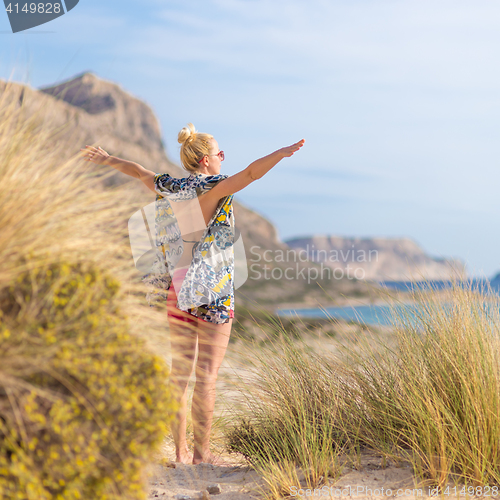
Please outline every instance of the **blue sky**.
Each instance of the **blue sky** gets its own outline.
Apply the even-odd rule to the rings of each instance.
[[[232,175],[257,158],[305,137],[307,143],[300,152],[278,164],[270,173],[235,196],[267,217],[277,226],[281,239],[315,233],[348,236],[412,237],[431,255],[458,257],[465,261],[471,274],[490,276],[500,270],[500,256],[497,224],[500,217],[499,181],[500,83],[500,3],[488,0],[308,0],[193,0],[189,1],[165,0],[81,0],[72,11],[51,22],[28,31],[11,34],[6,12],[0,13],[0,78],[22,81],[36,87],[53,84],[87,70],[116,83],[151,106],[159,118],[169,156],[179,162],[177,133],[189,120],[201,131],[213,133],[226,155],[222,171]]]

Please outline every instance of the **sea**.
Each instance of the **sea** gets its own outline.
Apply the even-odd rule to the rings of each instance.
[[[383,305],[366,305],[342,307],[298,309],[276,309],[276,314],[283,317],[314,318],[336,318],[368,325],[378,325],[389,326],[393,324],[395,315],[401,314],[416,321],[418,309],[415,304],[408,303],[395,306]],[[427,281],[381,281],[373,283],[382,288],[402,291],[427,290],[441,290],[452,287],[452,282],[444,280],[431,280]],[[460,286],[470,287],[483,293],[500,295],[500,279],[491,280],[483,279],[471,279],[455,283]]]

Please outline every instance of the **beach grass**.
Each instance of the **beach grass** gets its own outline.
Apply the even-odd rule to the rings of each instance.
[[[500,298],[488,289],[475,289],[454,279],[451,288],[445,291],[416,289],[412,293],[413,302],[418,305],[418,313],[392,302],[392,340],[361,330],[355,337],[334,339],[335,351],[312,350],[305,341],[287,334],[285,329],[255,351],[251,374],[240,380],[241,400],[226,427],[226,437],[229,449],[241,453],[266,478],[266,498],[281,498],[290,494],[290,487],[315,488],[338,476],[341,456],[359,454],[359,450],[368,448],[381,454],[384,460],[408,461],[422,483],[442,489],[450,481],[458,481],[468,487],[487,493],[500,484],[500,422],[499,418],[500,372]],[[247,358],[252,349],[246,346]]]
[[[255,352],[254,360],[255,374],[244,381],[252,389],[244,393],[239,407],[249,409],[231,417],[233,424],[229,429],[227,435],[230,450],[242,453],[264,478],[269,488],[270,498],[283,498],[293,485],[303,484],[310,488],[320,485],[328,476],[337,476],[339,471],[336,456],[346,449],[347,439],[346,432],[342,425],[348,416],[342,414],[344,409],[335,386],[330,379],[337,375],[331,365],[325,365],[322,358],[297,347],[291,337],[282,337],[281,342],[275,338],[272,346]]]
[[[397,346],[395,350],[384,350],[378,358],[365,351],[365,356],[352,356],[348,350],[343,350],[352,365],[356,367],[351,373],[363,405],[360,415],[370,422],[366,433],[374,446],[393,444],[410,458],[418,474],[437,486],[444,486],[452,473],[473,486],[499,485],[500,476],[498,448],[500,442],[499,402],[500,388],[499,357],[500,341],[500,299],[489,290],[482,290],[454,281],[452,287],[444,292],[416,290],[413,295],[419,311],[417,318],[403,308],[394,313],[394,324]]]

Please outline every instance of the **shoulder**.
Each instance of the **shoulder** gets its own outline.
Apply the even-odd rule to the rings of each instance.
[[[204,181],[204,183],[211,188],[217,184],[221,181],[229,177],[227,174],[216,174],[218,175],[213,175],[205,176]]]
[[[192,175],[192,186],[197,190],[198,196],[210,193],[215,186],[228,177],[228,175],[226,174],[209,175],[205,174],[197,174],[196,176]]]
[[[173,193],[178,191],[186,186],[192,176],[185,178],[173,178],[170,174],[166,173],[156,173],[153,180],[154,184],[155,191],[159,194],[168,193]]]
[[[174,178],[169,175],[171,174],[165,173],[156,173],[153,178],[155,189],[158,190],[164,187],[165,186],[169,185],[173,182]]]
[[[170,174],[166,173],[156,173],[154,176],[154,181],[155,187],[159,188],[173,184],[182,179],[173,178]]]

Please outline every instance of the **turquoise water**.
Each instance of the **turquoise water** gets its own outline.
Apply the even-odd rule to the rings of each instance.
[[[370,325],[390,325],[394,323],[391,320],[391,308],[385,305],[371,306],[346,307],[337,307],[321,309],[281,309],[275,312],[280,316],[286,317],[317,318],[335,318],[354,321]],[[415,317],[416,310],[416,306],[410,304],[397,307],[400,311],[404,309],[408,312],[410,317]]]
[[[395,312],[398,317],[400,312],[405,312],[404,317],[414,318],[415,323],[417,320],[417,306],[413,304],[395,305],[393,309],[387,305],[370,305],[342,307],[336,307],[321,309],[317,308],[313,309],[280,309],[275,312],[280,316],[285,317],[318,318],[335,318],[354,321],[370,325],[392,325],[391,316],[391,310]],[[435,289],[442,289],[450,286],[450,282],[440,281],[432,282],[384,282],[379,284],[386,287],[401,290],[412,288],[418,288],[429,289],[429,283]],[[484,290],[485,280],[475,280],[472,282],[473,288]],[[495,286],[491,283],[493,291],[499,293],[500,288]]]

